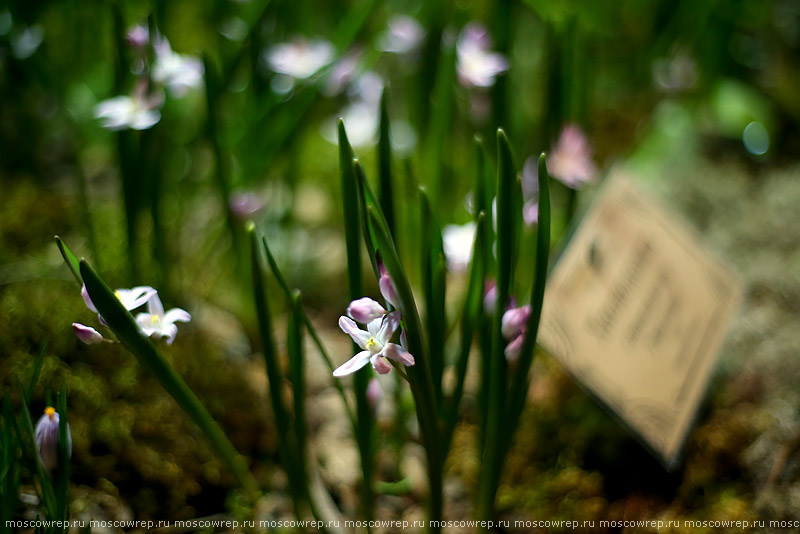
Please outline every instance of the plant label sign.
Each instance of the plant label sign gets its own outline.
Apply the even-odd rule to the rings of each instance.
[[[669,468],[676,463],[705,392],[730,319],[736,308],[741,290],[737,278],[705,249],[691,229],[621,176],[615,176],[607,183],[568,244],[550,276],[545,294],[539,343],[643,440]]]

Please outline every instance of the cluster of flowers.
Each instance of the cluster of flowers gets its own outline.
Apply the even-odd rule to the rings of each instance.
[[[376,301],[366,296],[351,302],[347,309],[347,316],[340,316],[339,327],[349,335],[362,350],[333,372],[334,376],[339,377],[352,374],[370,363],[378,374],[390,373],[392,366],[386,359],[395,361],[405,366],[411,366],[415,364],[414,358],[406,349],[404,330],[401,334],[399,345],[390,341],[403,320],[399,311],[388,311]],[[391,305],[397,307],[398,300],[391,279],[385,269],[381,264],[379,286],[384,299]],[[357,326],[356,322],[366,324],[367,330],[362,330]]]
[[[172,345],[178,330],[176,322],[187,322],[191,321],[191,315],[183,309],[175,308],[165,312],[164,307],[155,289],[148,286],[140,286],[129,289],[117,289],[115,294],[122,304],[128,311],[132,311],[147,303],[147,312],[137,314],[135,318],[137,325],[146,336],[165,339],[168,345]],[[72,323],[73,329],[78,339],[87,344],[94,344],[106,341],[102,335],[94,328],[78,323]],[[92,311],[98,313],[84,285],[81,290],[81,294],[87,307]],[[98,314],[98,318],[101,324],[106,324],[102,316]]]
[[[132,71],[138,77],[131,95],[122,95],[100,102],[95,111],[95,116],[103,121],[103,127],[113,130],[133,129],[138,130],[148,129],[158,123],[161,117],[160,110],[164,103],[164,86],[176,99],[186,95],[189,89],[199,87],[203,82],[204,68],[200,58],[179,54],[173,51],[168,40],[160,35],[154,35],[152,43],[154,56],[152,65],[148,65],[147,50],[150,43],[150,37],[148,29],[142,26],[135,26],[126,33],[126,42],[137,55]]]

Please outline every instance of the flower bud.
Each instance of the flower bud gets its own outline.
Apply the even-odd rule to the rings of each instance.
[[[35,440],[40,459],[44,467],[49,471],[57,465],[58,459],[59,419],[59,414],[51,407],[47,407],[36,425],[35,434]],[[71,456],[72,446],[72,439],[68,424],[66,433],[68,441],[67,448],[69,457]]]
[[[103,336],[95,329],[78,323],[73,323],[72,325],[74,333],[79,340],[88,345],[100,343],[104,340]]]
[[[396,293],[394,285],[390,277],[388,272],[382,263],[379,263],[379,270],[380,274],[379,283],[379,288],[384,299],[390,304],[396,308],[398,308],[399,299]]]
[[[505,312],[502,319],[502,333],[506,340],[510,340],[523,333],[526,327],[531,311],[530,305],[510,309]]]
[[[356,321],[363,324],[366,324],[385,315],[386,311],[379,303],[367,297],[364,297],[351,302],[347,310],[347,314]]]

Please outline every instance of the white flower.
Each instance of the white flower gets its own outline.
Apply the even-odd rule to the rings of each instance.
[[[490,52],[491,41],[487,30],[481,25],[477,23],[470,23],[463,30],[456,44],[457,62],[457,70],[460,82],[467,87],[491,87],[495,82],[495,78],[500,74],[508,70],[509,66],[505,57],[501,53]]]
[[[112,130],[120,130],[128,128],[136,130],[143,130],[148,129],[158,123],[161,117],[159,109],[163,102],[163,98],[158,95],[147,96],[140,85],[131,96],[123,95],[102,101],[95,107],[95,117],[103,120],[103,127]]]
[[[45,468],[49,471],[56,467],[58,461],[59,415],[53,407],[46,407],[44,414],[37,423],[35,430],[35,441],[41,461]],[[68,441],[67,447],[68,453],[71,457],[72,445],[72,438],[68,424],[66,433]]]
[[[388,21],[388,29],[380,35],[377,46],[381,51],[398,54],[405,54],[411,52],[419,46],[425,34],[424,30],[420,24],[414,18],[404,15],[396,15]]]
[[[153,288],[149,286],[138,286],[131,289],[118,289],[114,291],[115,296],[119,299],[122,304],[128,311],[132,311],[148,302],[151,297],[156,295],[157,291]],[[98,312],[92,301],[84,284],[81,290],[81,295],[88,308],[94,312]]]
[[[163,305],[157,294],[153,294],[147,302],[147,313],[139,313],[136,317],[136,322],[144,333],[148,336],[154,336],[157,338],[165,337],[168,345],[172,344],[177,334],[178,329],[174,322],[189,322],[191,319],[191,315],[183,309],[177,308],[173,308],[165,313]]]
[[[442,229],[443,247],[449,270],[456,272],[461,272],[466,271],[469,266],[471,260],[473,243],[475,236],[476,227],[475,222],[471,221],[463,225],[447,225]]]
[[[166,86],[175,97],[183,97],[189,89],[201,86],[203,82],[204,68],[202,61],[196,57],[175,53],[166,38],[159,38],[155,44],[155,60],[152,72],[153,81]]]
[[[368,322],[366,331],[359,329],[355,322],[348,317],[342,316],[339,320],[339,326],[345,333],[349,334],[355,343],[364,350],[358,353],[352,358],[333,372],[334,376],[339,377],[353,373],[370,363],[379,374],[386,374],[391,370],[391,366],[384,358],[392,359],[406,366],[415,365],[414,357],[401,346],[389,341],[400,324],[400,312],[393,312]]]
[[[296,79],[307,79],[331,62],[335,55],[335,50],[332,44],[322,39],[317,39],[312,41],[302,38],[298,38],[289,43],[276,44],[265,52],[265,59],[270,69],[277,73],[286,75]]]

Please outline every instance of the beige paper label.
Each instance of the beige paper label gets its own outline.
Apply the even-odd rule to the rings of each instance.
[[[553,271],[546,287],[539,343],[639,435],[669,466],[677,459],[705,391],[730,318],[738,302],[740,288],[737,279],[703,248],[695,234],[623,177],[612,178],[584,218]]]

